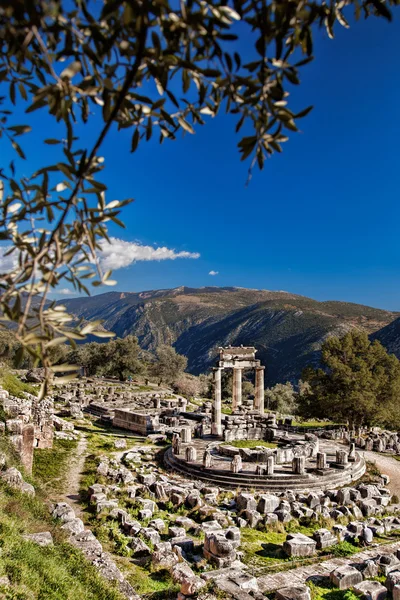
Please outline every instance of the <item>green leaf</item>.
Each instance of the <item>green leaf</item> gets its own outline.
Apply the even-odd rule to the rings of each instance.
[[[140,134],[138,128],[136,128],[134,133],[132,137],[131,150],[132,153],[135,152],[138,146],[140,138]]]
[[[21,135],[29,132],[33,129],[30,126],[26,125],[14,125],[16,126],[12,126],[8,127],[8,130],[12,131],[16,134],[14,135]]]
[[[19,145],[15,140],[11,140],[12,147],[14,148],[14,149],[22,159],[26,159],[26,157],[24,153]]]
[[[385,18],[389,21],[393,20],[392,19],[392,15],[391,13],[387,7],[382,1],[378,0],[370,0],[370,2],[374,7],[377,13]]]
[[[304,117],[312,111],[314,107],[313,106],[309,106],[309,107],[301,111],[295,115],[293,116],[296,118],[300,118]]]
[[[53,138],[48,138],[43,141],[47,144],[52,145],[53,145],[61,143],[61,141]]]
[[[177,117],[177,119],[181,127],[187,131],[192,134],[196,133],[195,132],[192,126],[182,117]]]

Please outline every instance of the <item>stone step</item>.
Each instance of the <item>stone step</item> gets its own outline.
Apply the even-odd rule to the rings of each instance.
[[[177,458],[173,454],[171,449],[168,449],[164,455],[164,461],[169,468],[183,475],[213,483],[225,489],[235,489],[238,487],[249,489],[276,491],[283,491],[287,489],[291,489],[295,491],[338,487],[350,483],[350,473],[347,471],[333,472],[321,477],[303,476],[295,476],[263,478],[259,476],[245,473],[232,474],[228,472],[218,471],[205,471],[201,468],[193,464],[189,464]],[[365,465],[360,458],[353,466],[352,480],[358,479],[365,472]]]

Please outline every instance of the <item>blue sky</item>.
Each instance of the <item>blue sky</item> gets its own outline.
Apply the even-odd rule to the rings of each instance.
[[[263,172],[255,171],[250,185],[246,187],[248,163],[241,163],[236,147],[235,122],[225,115],[209,121],[206,126],[171,143],[160,146],[155,138],[132,155],[129,151],[129,133],[112,131],[102,150],[106,166],[103,179],[109,188],[108,200],[133,196],[136,202],[124,210],[123,218],[127,225],[126,231],[111,226],[111,234],[124,240],[182,252],[199,253],[200,258],[138,262],[114,272],[118,290],[131,291],[181,286],[227,285],[291,291],[321,300],[333,299],[357,302],[400,311],[399,187],[400,89],[399,71],[400,57],[400,9],[394,9],[394,21],[390,24],[380,18],[355,23],[349,31],[336,26],[336,38],[332,42],[323,31],[315,33],[315,61],[301,70],[301,87],[293,88],[294,107],[300,109],[313,103],[314,111],[301,121],[302,133],[291,135],[283,153],[267,161]],[[27,168],[33,168],[51,160],[52,147],[36,148]],[[35,117],[36,123],[47,127],[47,118]],[[49,130],[48,137],[57,133]]]

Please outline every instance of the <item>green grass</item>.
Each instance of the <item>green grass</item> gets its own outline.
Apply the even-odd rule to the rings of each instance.
[[[232,446],[236,448],[254,448],[260,446],[273,449],[278,447],[276,443],[267,442],[262,440],[238,440],[230,442],[225,442],[221,445]]]
[[[330,554],[336,557],[345,557],[350,556],[355,553],[360,552],[361,548],[360,546],[346,541],[340,541],[337,545],[332,547],[328,549],[329,553]]]
[[[317,585],[311,582],[307,582],[308,587],[310,588],[311,596],[311,600],[356,600],[359,598],[350,590],[340,590],[332,585],[330,581],[326,577],[326,581]]]
[[[150,597],[155,600],[158,598],[171,598],[175,599],[180,588],[180,584],[174,584],[168,571],[164,569],[152,572],[151,573],[146,569],[137,565],[131,564],[132,573],[129,575],[128,580],[134,588],[137,593],[142,597]]]
[[[35,449],[33,464],[33,476],[38,482],[42,486],[48,491],[53,491],[58,492],[62,490],[69,467],[70,460],[77,446],[77,440],[70,440],[54,439],[53,448],[49,449]]]
[[[0,597],[9,600],[75,600],[80,597],[89,600],[124,600],[114,585],[103,580],[93,566],[85,560],[81,552],[66,543],[64,534],[51,518],[47,507],[40,498],[33,498],[0,484],[0,546],[1,550],[0,567],[0,576],[8,576],[10,585]],[[53,534],[54,545],[43,548],[29,541],[24,540],[23,534],[49,530]]]
[[[32,394],[36,396],[38,392],[37,388],[36,388],[29,384],[23,382],[10,372],[4,372],[0,379],[2,387],[12,395],[21,398],[25,398],[25,392]]]
[[[287,532],[275,532],[271,531],[265,532],[249,528],[245,528],[241,530],[241,543],[240,550],[244,552],[244,562],[250,566],[260,566],[264,567],[279,562],[286,562],[290,560],[283,552],[282,544],[286,540]]]
[[[322,421],[310,420],[308,421],[293,421],[292,425],[297,427],[312,428],[325,427],[335,425],[337,424],[331,421]]]

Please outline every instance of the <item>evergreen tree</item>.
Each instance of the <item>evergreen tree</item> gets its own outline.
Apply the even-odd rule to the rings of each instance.
[[[292,384],[290,382],[286,382],[286,384],[279,383],[265,391],[266,408],[273,410],[283,414],[296,414],[298,409],[296,394]]]
[[[160,345],[156,351],[157,361],[153,366],[153,373],[158,378],[160,385],[162,382],[170,384],[173,383],[177,378],[183,374],[187,366],[187,358],[184,356],[177,353],[173,347],[166,345]]]
[[[354,330],[341,337],[331,337],[323,344],[321,361],[323,368],[314,369],[309,367],[303,371],[302,380],[310,386],[299,396],[301,411],[304,416],[327,418],[340,422],[345,422],[351,425],[368,425],[376,423],[394,426],[400,419],[397,415],[400,395],[400,363],[394,355],[389,355],[378,341],[371,342],[365,332]]]

